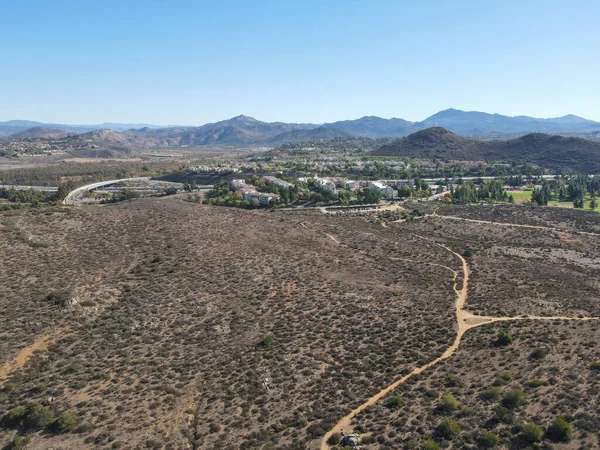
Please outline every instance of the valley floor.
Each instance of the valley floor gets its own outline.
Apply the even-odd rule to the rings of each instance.
[[[323,438],[348,427],[363,432],[368,448],[419,448],[427,438],[456,449],[477,446],[484,429],[497,434],[502,448],[521,448],[520,424],[533,421],[543,427],[560,415],[573,425],[573,440],[556,448],[597,447],[599,374],[589,364],[600,359],[597,346],[599,322],[561,319],[599,317],[600,215],[578,211],[516,207],[442,207],[426,218],[381,226],[362,217],[276,213],[205,206],[167,197],[80,208],[50,208],[0,216],[0,274],[4,281],[0,301],[5,311],[0,317],[0,413],[36,400],[56,414],[71,412],[78,428],[69,433],[5,425],[0,428],[0,445],[7,445],[18,434],[32,437],[27,448],[104,448],[285,449],[326,448]],[[499,381],[500,397],[512,389],[522,389],[527,400],[499,420],[494,410],[501,400],[482,400],[481,392]],[[433,430],[444,417],[455,419],[462,431],[452,440],[441,439]],[[461,405],[453,411],[440,413],[442,394],[452,394]],[[514,338],[512,346],[494,346],[496,333],[502,328]],[[394,397],[402,397],[402,407],[389,406]],[[526,316],[557,317],[552,320],[528,320]],[[494,323],[476,316],[509,319]]]

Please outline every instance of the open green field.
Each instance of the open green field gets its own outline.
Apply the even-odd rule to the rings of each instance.
[[[517,190],[513,191],[509,191],[509,195],[512,195],[516,204],[521,204],[531,201],[532,189],[527,189],[521,191]],[[573,208],[573,203],[570,201],[550,201],[547,206],[551,206],[567,208]],[[585,198],[583,210],[591,210],[590,206],[590,202],[591,198],[588,193]],[[600,205],[593,210],[596,212],[600,212]]]

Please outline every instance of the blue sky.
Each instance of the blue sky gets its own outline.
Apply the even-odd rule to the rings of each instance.
[[[268,121],[325,122],[371,115],[419,120],[448,107],[505,114],[554,117],[570,113],[600,121],[600,3],[596,0],[416,0],[192,1],[114,0],[82,1],[8,1],[0,2],[0,120],[23,119],[65,123],[132,122],[196,125],[244,114]]]

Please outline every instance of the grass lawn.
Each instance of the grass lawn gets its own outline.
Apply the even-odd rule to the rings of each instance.
[[[508,194],[513,196],[515,204],[522,204],[531,200],[532,189],[522,190],[508,191]],[[549,201],[548,206],[568,208],[573,208],[573,203],[570,201]],[[584,200],[584,206],[583,210],[591,210],[590,206],[589,206],[591,198],[588,193]],[[600,197],[596,200],[599,204],[594,211],[596,212],[600,212]]]

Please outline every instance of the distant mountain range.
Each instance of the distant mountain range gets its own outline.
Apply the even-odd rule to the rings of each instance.
[[[17,139],[24,139],[24,135],[13,135],[34,128],[38,129],[33,137],[42,138],[46,137],[55,138],[58,131],[79,134],[101,129],[106,129],[126,133],[134,146],[139,141],[145,147],[154,146],[202,145],[253,146],[267,146],[303,140],[315,140],[338,137],[360,136],[365,137],[402,137],[424,129],[438,126],[443,127],[459,135],[483,138],[502,138],[509,135],[513,137],[533,132],[539,132],[557,134],[578,134],[600,132],[600,123],[572,115],[557,118],[543,119],[524,116],[511,117],[502,115],[448,109],[439,112],[420,122],[413,122],[398,118],[386,119],[374,116],[368,116],[353,120],[347,120],[324,124],[303,124],[276,122],[270,123],[257,120],[251,117],[241,115],[228,120],[203,125],[198,127],[164,126],[141,124],[126,124],[106,123],[98,125],[73,125],[51,124],[18,120],[0,122],[0,137],[6,138],[12,136]]]
[[[376,156],[390,156],[429,159],[439,159],[469,161],[506,161],[527,162],[538,166],[556,170],[571,169],[580,173],[600,173],[600,143],[584,139],[539,133],[531,133],[514,139],[504,140],[486,141],[462,137],[442,127],[432,127],[399,139],[372,152]]]
[[[43,128],[55,131],[60,131],[72,133],[83,133],[99,129],[110,129],[116,131],[122,131],[147,127],[148,128],[165,128],[167,127],[144,124],[132,124],[106,123],[95,125],[73,125],[46,123],[24,120],[11,120],[4,122],[0,122],[0,138],[5,137],[34,128]]]

